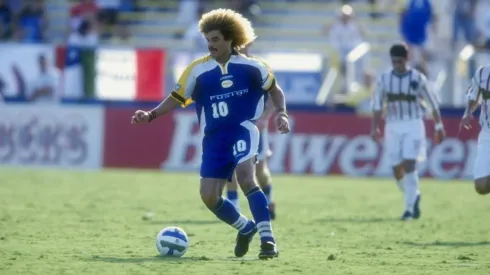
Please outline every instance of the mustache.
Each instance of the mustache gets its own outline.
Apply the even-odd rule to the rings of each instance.
[[[217,51],[217,49],[212,47],[208,47],[209,51]]]

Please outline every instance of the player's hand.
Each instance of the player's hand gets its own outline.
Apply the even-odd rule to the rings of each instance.
[[[440,144],[445,138],[446,137],[446,133],[444,129],[439,129],[441,130],[436,130],[434,133],[434,141],[436,144]]]
[[[131,119],[131,124],[149,123],[150,114],[150,112],[139,110],[137,110],[134,114]]]
[[[460,123],[460,129],[463,128],[467,129],[471,129],[472,128],[471,123],[472,118],[473,120],[473,115],[471,114],[465,114],[462,118],[461,122]]]
[[[276,117],[276,126],[278,131],[283,134],[290,132],[290,128],[288,118],[284,113],[279,113]]]
[[[382,141],[381,140],[381,130],[380,132],[379,128],[374,128],[376,129],[372,129],[370,135],[373,140],[373,141],[378,142]]]

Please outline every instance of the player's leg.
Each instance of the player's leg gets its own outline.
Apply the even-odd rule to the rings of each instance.
[[[403,163],[401,163],[392,167],[394,177],[396,181],[398,187],[402,193],[404,189],[403,186],[403,180],[405,173]]]
[[[239,206],[238,189],[238,184],[236,179],[236,175],[234,172],[233,175],[232,180],[227,182],[226,187],[227,185],[227,196],[228,200],[230,200],[236,208],[238,210],[239,210]]]
[[[201,198],[205,205],[209,209],[221,220],[235,228],[244,234],[245,234],[255,231],[255,224],[240,213],[237,210],[229,200],[221,196],[226,180],[218,178],[202,178],[200,184],[200,192]]]
[[[397,185],[399,189],[403,192],[404,188],[403,184],[405,173],[403,162],[402,152],[403,140],[403,135],[399,131],[400,129],[394,125],[387,124],[385,131],[384,140],[384,148],[387,152],[388,157],[390,162],[392,166],[393,174]]]
[[[259,161],[256,166],[256,178],[268,201],[271,218],[273,221],[275,218],[275,203],[271,200],[272,192],[272,179],[270,171],[268,167],[268,158],[272,155],[272,151],[270,149],[268,131],[265,127],[260,133],[258,156]]]
[[[237,210],[233,204],[226,198],[222,196],[224,187],[227,180],[231,180],[234,169],[234,158],[232,152],[222,151],[222,144],[214,142],[214,139],[205,137],[203,143],[203,152],[201,168],[200,172],[201,176],[200,194],[202,200],[209,209],[221,220],[235,228],[239,231],[239,235],[250,241],[257,231],[255,223],[247,218]],[[239,256],[243,256],[246,252]]]
[[[255,178],[255,172],[256,160],[254,156],[238,164],[235,171],[236,171],[237,179],[249,202],[251,212],[257,225],[257,229],[259,233],[261,241],[261,251],[258,257],[263,259],[276,257],[278,254],[273,234],[269,209],[267,199],[261,188],[257,184]]]
[[[267,164],[267,158],[264,159],[259,161],[256,166],[256,177],[260,187],[266,196],[269,208],[271,219],[274,220],[276,215],[275,210],[275,204],[272,200],[272,176]]]
[[[479,134],[477,155],[475,159],[474,168],[474,181],[475,189],[478,194],[485,195],[490,193],[490,134],[483,131]]]
[[[406,134],[403,140],[403,147],[402,156],[404,160],[403,163],[405,174],[403,181],[404,185],[405,211],[402,217],[402,220],[417,219],[421,216],[420,205],[421,195],[419,189],[419,176],[417,168],[417,163],[426,159],[426,146],[425,127],[422,121],[418,122],[414,123],[413,127],[410,127],[410,131]]]
[[[419,181],[419,177],[418,172],[416,168],[417,164],[417,160],[413,159],[407,159],[403,161],[403,166],[405,170],[405,174],[403,182],[404,187],[405,209],[401,219],[404,220],[416,219],[420,217],[420,210],[418,206],[420,200]]]
[[[261,250],[259,254],[259,258],[264,259],[276,257],[278,254],[272,229],[270,216],[267,199],[261,188],[257,184],[255,172],[257,160],[257,155],[259,144],[259,132],[256,126],[250,122],[244,122],[241,129],[237,135],[235,160],[236,166],[235,170],[238,183],[245,194],[247,198],[251,212],[257,225],[257,229],[261,239]],[[237,241],[237,246],[235,253],[242,251],[242,247],[248,249],[248,242],[245,242],[245,238],[238,234]]]

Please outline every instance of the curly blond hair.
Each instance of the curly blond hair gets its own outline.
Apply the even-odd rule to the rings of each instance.
[[[250,21],[241,15],[241,14],[229,9],[216,9],[204,14],[199,22],[199,29],[201,33],[205,34],[211,31],[216,30],[221,32],[225,40],[232,40],[232,47],[238,50],[243,48],[247,45],[254,41],[256,37],[255,32]]]

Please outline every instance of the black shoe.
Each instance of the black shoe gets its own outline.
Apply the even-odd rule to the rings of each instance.
[[[400,219],[403,221],[408,221],[413,219],[413,214],[411,212],[407,211],[405,211],[402,215]]]
[[[261,245],[261,250],[258,256],[260,260],[261,259],[271,259],[279,256],[279,252],[275,243],[271,242],[263,242]]]
[[[420,206],[421,196],[422,195],[418,194],[415,202],[414,209],[413,218],[416,219],[420,218],[421,214]]]
[[[236,257],[242,257],[247,253],[249,249],[249,245],[257,231],[257,229],[255,225],[255,222],[251,221],[252,222],[254,226],[252,231],[247,234],[243,234],[239,232],[238,233],[236,239],[236,245],[234,251]]]
[[[275,220],[276,218],[275,203],[273,202],[271,202],[268,207],[269,207],[270,218],[271,220]]]

